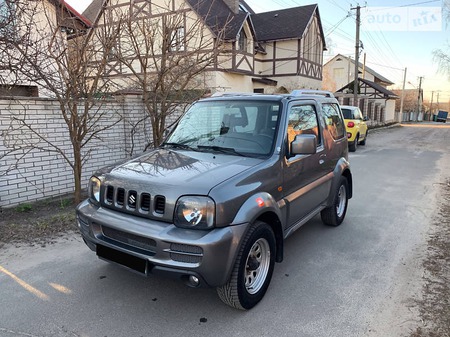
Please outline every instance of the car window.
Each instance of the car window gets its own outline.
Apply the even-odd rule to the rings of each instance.
[[[322,108],[325,119],[326,124],[328,129],[329,129],[330,133],[335,140],[344,137],[345,133],[345,126],[341,117],[338,105],[333,103],[331,104],[326,103],[322,105]]]
[[[345,119],[354,119],[353,117],[352,110],[347,108],[342,108],[342,112]]]
[[[355,109],[354,112],[354,119],[361,119],[361,113],[359,109]]]
[[[168,138],[167,143],[177,143],[206,151],[218,147],[231,149],[241,154],[254,155],[270,155],[275,141],[275,129],[280,109],[280,102],[264,101],[234,101],[229,101],[200,101],[193,105],[183,116],[176,128]]]
[[[296,135],[303,134],[314,134],[317,138],[317,144],[321,146],[321,138],[319,134],[318,122],[317,115],[314,105],[299,105],[297,106],[292,106],[289,112],[288,130],[287,131],[289,144],[294,140]]]

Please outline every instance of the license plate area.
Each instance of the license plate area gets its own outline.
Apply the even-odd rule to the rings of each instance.
[[[120,265],[128,268],[145,275],[147,272],[147,262],[145,259],[139,258],[129,254],[98,244],[97,245],[96,252],[98,257],[105,260],[116,263]]]

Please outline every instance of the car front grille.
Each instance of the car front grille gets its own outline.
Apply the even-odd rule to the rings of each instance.
[[[134,212],[138,215],[143,216],[152,214],[159,215],[164,215],[166,208],[166,199],[164,196],[158,195],[152,197],[149,193],[132,190],[128,190],[124,188],[107,185],[104,192],[103,204],[107,207],[121,211]]]
[[[103,234],[106,238],[138,248],[150,252],[155,252],[156,244],[155,240],[125,232],[108,227],[102,225],[102,230]]]

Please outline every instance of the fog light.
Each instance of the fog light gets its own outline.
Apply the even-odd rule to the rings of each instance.
[[[198,278],[196,276],[190,275],[189,278],[189,282],[192,286],[196,287],[198,286],[200,282]]]

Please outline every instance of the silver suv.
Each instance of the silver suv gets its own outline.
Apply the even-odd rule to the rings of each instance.
[[[192,287],[205,286],[216,287],[219,296],[226,304],[239,309],[250,309],[262,299],[269,285],[275,264],[283,260],[284,240],[297,229],[319,213],[324,223],[333,226],[339,226],[345,217],[348,201],[352,194],[352,177],[348,161],[347,138],[342,114],[338,103],[331,93],[295,91],[289,95],[223,95],[201,100],[193,104],[180,120],[165,142],[158,148],[126,162],[97,172],[89,181],[89,198],[77,207],[77,222],[85,243],[100,258],[121,265],[145,275],[158,274],[179,278]]]

